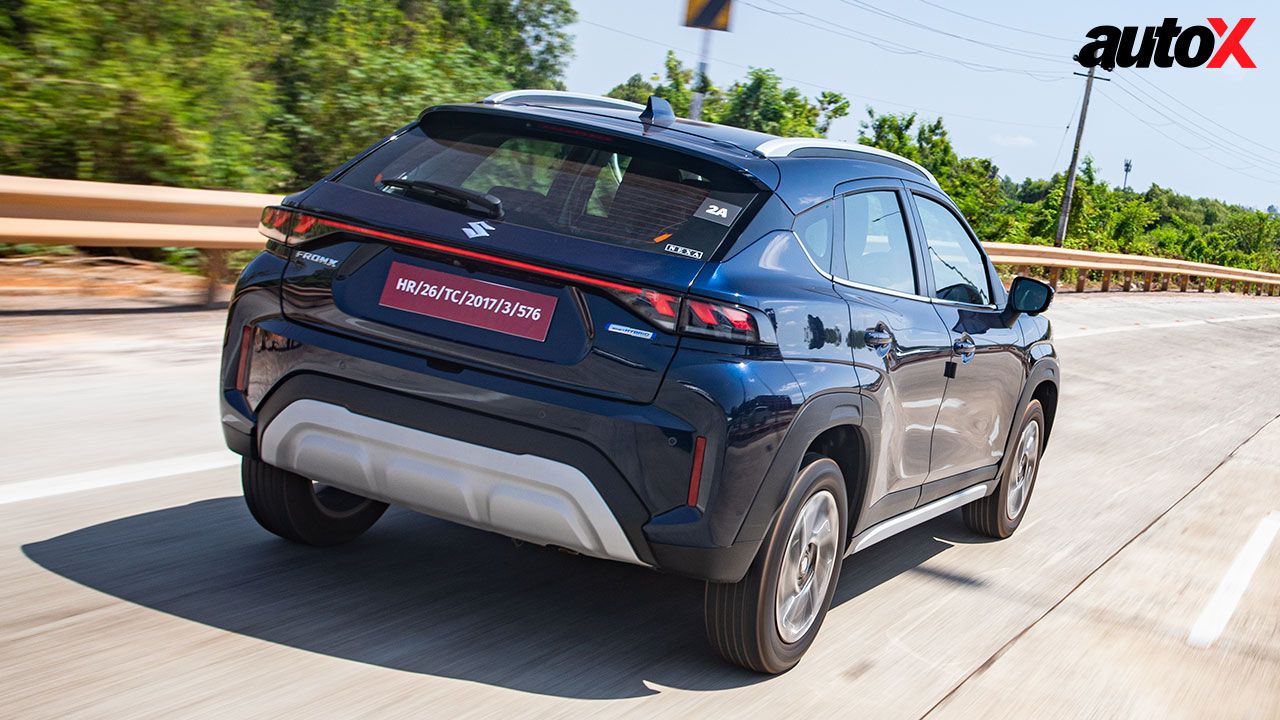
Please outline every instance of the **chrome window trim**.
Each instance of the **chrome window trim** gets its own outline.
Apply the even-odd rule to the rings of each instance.
[[[812,266],[823,278],[835,283],[858,289],[909,299],[932,302],[933,298],[911,293],[860,283],[842,278],[826,271],[822,270],[814,260],[803,242],[794,230],[785,231],[793,237]]]
[[[833,276],[832,280],[837,283],[848,287],[909,299],[927,302],[931,302],[935,299],[913,293],[910,293],[848,280],[838,276]]]
[[[989,310],[998,310],[999,306],[992,304],[975,304],[958,301],[949,300],[941,298],[931,298],[932,302],[939,304]]]
[[[998,306],[993,304],[985,305],[979,305],[909,293],[867,284],[845,279],[823,270],[816,263],[802,241],[794,230],[784,231],[792,236],[813,268],[817,272],[824,278],[835,283],[856,289],[924,302],[986,310],[999,310]]]

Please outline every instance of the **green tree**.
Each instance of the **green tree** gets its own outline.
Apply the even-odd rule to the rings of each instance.
[[[438,102],[476,99],[491,92],[517,86],[557,87],[572,44],[565,29],[576,17],[568,0],[232,0],[99,0],[90,4],[68,0],[0,0],[0,98],[0,172],[63,178],[276,191],[304,186],[376,139],[411,121],[423,108]]]
[[[276,120],[288,142],[292,186],[308,185],[376,139],[411,121],[427,106],[445,102],[472,101],[493,91],[511,87],[511,81],[497,70],[498,62],[451,36],[446,22],[432,3],[406,3],[403,7],[378,0],[345,0],[337,4],[310,0],[278,0],[278,16],[291,50],[277,57],[275,67],[281,82],[282,111]]]
[[[511,85],[517,88],[564,89],[562,78],[563,68],[572,55],[572,37],[564,29],[578,20],[569,0],[432,0],[452,35],[459,37],[469,47],[489,49],[496,60],[495,69],[502,71]],[[403,7],[413,2],[401,2]]]
[[[608,91],[607,96],[641,104],[646,103],[649,97],[655,95],[655,87],[653,83],[646,80],[641,74],[636,73],[622,83]]]
[[[64,0],[28,0],[0,19],[0,96],[4,96],[4,112],[0,114],[0,172],[57,177],[190,186],[265,189],[277,186],[284,176],[282,138],[269,121],[277,111],[275,94],[265,72],[280,44],[268,13],[253,3],[225,0],[100,0],[91,4]]]
[[[736,83],[729,89],[727,103],[718,118],[719,122],[787,137],[820,137],[825,135],[832,121],[848,114],[849,103],[840,94],[828,92],[822,93],[816,102],[812,102],[800,91],[793,87],[784,88],[778,75],[769,69],[752,68],[745,79]]]
[[[816,100],[811,100],[796,88],[782,86],[781,80],[772,70],[756,68],[750,70],[746,78],[723,90],[717,87],[707,77],[696,83],[693,70],[685,68],[673,52],[667,52],[663,76],[654,75],[647,80],[640,74],[634,75],[609,91],[608,96],[644,103],[650,94],[668,100],[677,116],[687,116],[694,90],[698,88],[704,91],[702,120],[710,121],[790,137],[822,137],[828,132],[831,122],[848,114],[849,103],[841,94],[830,92],[822,92]]]

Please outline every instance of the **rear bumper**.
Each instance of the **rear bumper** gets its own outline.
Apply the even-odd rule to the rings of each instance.
[[[529,454],[518,454],[477,445],[354,413],[339,405],[312,399],[299,399],[285,406],[261,432],[260,456],[264,462],[355,493],[414,509],[431,515],[542,545],[554,545],[597,557],[643,565],[616,518],[593,483],[580,470],[568,464]]]
[[[702,503],[698,508],[659,499],[687,495],[689,465],[673,463],[671,473],[644,472],[639,444],[679,453],[683,437],[710,435],[709,447],[723,447],[724,429],[715,432],[716,419],[702,396],[687,400],[703,410],[690,413],[705,429],[651,404],[618,406],[599,400],[570,412],[545,401],[533,401],[417,372],[395,373],[391,367],[323,347],[331,338],[318,339],[316,331],[277,319],[260,323],[275,333],[294,335],[284,351],[253,356],[251,378],[262,385],[254,402],[224,384],[221,403],[224,437],[233,451],[360,494],[537,544],[554,545],[589,555],[652,567],[665,572],[719,582],[734,582],[744,576],[755,556],[760,539],[732,537],[718,542],[713,529],[719,524],[732,528],[741,512],[727,513],[726,489],[754,495],[754,487],[724,483],[723,458],[707,458]],[[762,441],[756,422],[749,427],[753,441]],[[235,362],[230,358],[224,365],[233,373]]]
[[[738,532],[755,500],[763,477],[800,400],[768,390],[795,384],[788,370],[774,359],[726,358],[718,346],[680,351],[653,403],[637,403],[590,396],[487,372],[319,329],[281,317],[275,288],[244,288],[231,306],[222,367],[221,417],[227,445],[233,450],[357,492],[519,538],[723,583],[739,580],[750,566],[761,540]],[[306,422],[297,408],[276,428],[272,426],[290,406],[306,400],[333,407],[354,430],[336,427],[340,422]],[[249,355],[247,393],[236,390],[241,330],[247,325],[259,329]],[[694,440],[707,437],[700,492],[696,505],[687,505]],[[514,495],[534,504],[520,517],[492,504]],[[388,448],[384,440],[401,429],[418,432]],[[630,548],[619,545],[617,529]]]

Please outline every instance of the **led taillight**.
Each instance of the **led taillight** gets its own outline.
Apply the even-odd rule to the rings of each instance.
[[[627,290],[615,290],[610,293],[631,310],[659,328],[672,333],[676,330],[680,309],[681,300],[679,296],[648,289],[629,289]]]
[[[680,329],[683,333],[720,339],[754,343],[761,342],[759,322],[750,311],[739,307],[690,299],[685,302],[685,311],[681,320]]]
[[[296,213],[281,207],[271,206],[263,209],[258,228],[259,232],[269,240],[283,243],[287,242],[288,235],[291,230]]]

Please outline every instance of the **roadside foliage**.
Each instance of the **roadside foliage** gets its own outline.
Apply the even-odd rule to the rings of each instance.
[[[154,0],[0,0],[0,174],[284,193],[307,185],[370,143],[412,120],[424,107],[441,102],[474,100],[491,92],[520,87],[560,88],[573,41],[566,29],[577,17],[567,0]],[[1182,195],[1154,184],[1144,192],[1117,189],[1100,180],[1092,159],[1084,159],[1068,226],[1068,247],[1151,255],[1272,271],[1280,271],[1280,214]],[[1012,180],[987,159],[959,157],[941,118],[926,120],[911,114],[879,113],[868,107],[859,140],[915,159],[934,173],[985,241],[1051,243],[1065,178]],[[612,96],[643,103],[652,93],[669,100],[678,115],[687,115],[694,90],[704,91],[703,119],[787,136],[825,137],[833,121],[850,114],[850,101],[834,91],[809,97],[766,68],[753,68],[726,88],[697,76],[670,52],[661,75],[634,74],[609,91]]]

